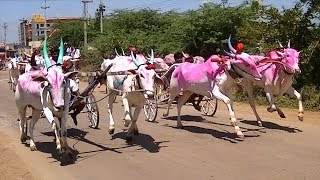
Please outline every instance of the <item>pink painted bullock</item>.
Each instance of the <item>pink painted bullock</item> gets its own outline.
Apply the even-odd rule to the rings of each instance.
[[[154,98],[154,84],[156,79],[158,78],[154,70],[155,68],[154,62],[153,51],[151,52],[152,56],[148,64],[143,64],[139,62],[139,58],[143,58],[138,55],[136,59],[131,52],[131,57],[125,56],[117,56],[114,60],[108,61],[114,65],[111,68],[108,73],[112,75],[107,75],[107,85],[109,89],[110,94],[108,104],[108,110],[110,117],[109,133],[113,134],[115,129],[113,117],[112,113],[113,107],[114,98],[118,92],[122,92],[122,99],[124,110],[124,126],[128,127],[130,124],[126,137],[127,142],[132,140],[133,134],[137,135],[139,133],[137,125],[137,120],[142,109],[145,103],[146,99],[150,99]],[[132,111],[132,107],[135,107],[134,111]]]
[[[163,115],[168,117],[170,107],[174,99],[183,91],[183,95],[179,98],[177,108],[178,113],[177,122],[177,128],[183,128],[180,117],[182,104],[183,105],[193,93],[209,97],[213,97],[214,96],[218,99],[223,101],[227,106],[231,121],[231,124],[234,126],[236,134],[240,137],[245,137],[238,126],[237,126],[235,114],[233,109],[232,104],[231,90],[233,86],[233,79],[227,71],[230,69],[230,63],[234,64],[238,64],[245,71],[247,71],[258,79],[262,76],[257,72],[255,64],[250,62],[246,59],[229,59],[227,62],[225,58],[221,58],[216,55],[212,55],[206,62],[201,64],[187,63],[183,63],[176,68],[173,73],[171,78],[170,87],[170,98],[168,103],[167,112]]]
[[[275,104],[274,96],[275,97],[283,96],[284,93],[287,93],[292,98],[296,97],[298,100],[299,110],[298,115],[298,119],[302,121],[303,119],[303,110],[302,99],[300,93],[295,90],[292,86],[294,76],[300,73],[299,62],[299,56],[300,52],[290,47],[290,40],[287,47],[282,52],[276,51],[272,51],[269,53],[270,57],[252,56],[258,64],[258,71],[262,74],[262,79],[258,81],[251,77],[246,76],[243,80],[242,83],[248,94],[249,100],[250,105],[255,115],[259,126],[262,126],[262,122],[260,117],[257,112],[255,106],[253,92],[253,83],[263,88],[266,94],[267,100],[270,106],[267,108],[268,112],[272,112],[277,111],[277,112],[281,118],[285,118],[284,114]],[[231,51],[235,54],[235,50],[232,46],[229,39],[229,46]],[[244,72],[236,68],[237,73],[244,75]]]
[[[19,115],[21,135],[21,142],[25,142],[27,139],[27,133],[24,128],[26,123],[26,111],[27,107],[32,107],[32,117],[29,130],[30,138],[30,146],[31,150],[36,150],[36,146],[34,142],[33,130],[36,123],[40,117],[41,111],[44,111],[45,116],[51,124],[55,132],[57,149],[60,152],[71,153],[67,143],[67,135],[66,122],[69,111],[70,89],[69,90],[70,84],[69,78],[78,72],[74,72],[63,74],[60,64],[62,63],[63,44],[61,40],[58,62],[57,64],[52,64],[49,60],[47,53],[46,40],[45,40],[43,49],[46,69],[30,71],[25,73],[19,77],[17,87],[16,85],[15,100]],[[56,116],[58,120],[54,119]]]

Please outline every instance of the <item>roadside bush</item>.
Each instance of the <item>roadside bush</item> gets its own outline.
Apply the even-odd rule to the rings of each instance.
[[[103,60],[103,56],[99,54],[96,50],[86,50],[88,51],[83,51],[81,56],[80,67],[81,71],[86,72],[90,72],[98,70],[100,70],[100,66]]]

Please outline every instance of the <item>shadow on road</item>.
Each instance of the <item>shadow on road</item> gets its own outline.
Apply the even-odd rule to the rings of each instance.
[[[38,152],[39,151],[45,153],[51,154],[52,158],[56,160],[52,162],[60,162],[60,165],[63,166],[74,164],[77,159],[78,151],[74,149],[70,148],[71,152],[71,154],[67,154],[65,153],[61,154],[60,155],[56,149],[56,145],[55,141],[51,142],[37,142],[36,144]]]
[[[186,125],[188,126],[183,126],[183,129],[188,131],[190,132],[204,134],[209,134],[216,138],[228,141],[232,143],[236,143],[240,141],[242,141],[242,139],[238,139],[238,138],[234,132],[230,132],[221,128],[219,128],[223,131],[220,131],[213,129],[201,127]],[[250,135],[246,134],[245,135],[246,138],[251,137],[257,137],[261,136],[257,133],[266,133],[266,129],[284,131],[290,133],[292,133],[303,132],[299,129],[286,126],[282,126],[278,124],[271,122],[267,121],[263,121],[263,127],[251,128],[246,127],[242,127],[240,123],[239,122],[240,128],[244,133],[249,132],[251,132],[255,133]],[[220,123],[216,122],[207,120],[200,116],[196,116],[184,115],[180,117],[182,121],[188,121],[206,123],[216,125],[218,126],[233,127],[229,124]],[[257,122],[254,120],[240,120],[241,123],[249,125],[257,126]],[[176,121],[177,117],[178,116],[170,116],[172,117],[163,118],[163,119]],[[177,127],[170,126],[170,127],[175,128]]]
[[[86,159],[93,156],[89,156],[83,157],[80,155],[91,153],[96,153],[106,151],[112,151],[118,153],[122,153],[114,149],[110,148],[104,146],[91,141],[86,138],[85,137],[88,132],[78,129],[70,128],[72,129],[68,129],[68,138],[73,139],[78,141],[72,145],[73,148],[70,147],[70,148],[72,152],[72,156],[68,162],[68,157],[63,157],[59,154],[57,152],[56,147],[55,140],[52,142],[39,142],[37,146],[39,152],[40,151],[46,153],[51,153],[52,157],[58,161],[60,161],[62,166],[65,165],[73,164],[77,161],[80,161],[77,159]],[[100,149],[84,152],[79,152],[75,147],[75,145],[79,142],[83,142],[96,147]],[[44,132],[41,134],[55,138],[55,135],[53,131],[49,131],[51,132]],[[70,144],[68,145],[71,146]]]
[[[149,135],[141,133],[138,135],[133,137],[133,140],[130,142],[128,142],[128,147],[137,146],[137,145],[142,147],[141,148],[137,150],[145,149],[149,152],[152,153],[156,153],[160,151],[160,148],[164,147],[168,147],[166,146],[160,146],[161,143],[170,142],[168,141],[160,141],[156,142],[154,138],[153,138]],[[126,140],[126,136],[127,132],[125,131],[114,134],[112,137],[112,139],[116,139],[120,138],[121,139]]]
[[[284,131],[290,133],[294,133],[303,132],[303,131],[297,128],[286,126],[282,126],[272,122],[268,121],[264,121],[262,122],[263,126],[264,127],[260,127],[263,128],[268,129],[279,130]],[[242,120],[239,122],[250,125],[257,126],[257,121],[255,120]]]
[[[208,120],[205,119],[201,116],[184,115],[183,115],[181,116],[180,116],[182,121],[188,121],[199,122],[203,122]],[[167,120],[171,120],[176,121],[177,120],[177,116],[171,116],[167,117],[163,117],[161,118]]]
[[[251,128],[241,127],[241,124],[239,124],[239,127],[245,131],[243,132],[250,131],[256,131],[264,133],[267,133],[263,130],[268,129],[270,129],[283,131],[287,132],[292,133],[302,132],[303,131],[297,128],[293,128],[288,126],[282,126],[278,124],[268,121],[263,121],[263,127],[259,127],[257,121],[255,120],[245,120],[241,118],[236,119],[241,123],[249,125],[258,126],[258,128]],[[199,122],[211,124],[231,127],[231,125],[229,124],[219,123],[202,118],[204,117],[198,116],[185,115],[181,116],[181,118],[182,121],[186,121]],[[172,120],[176,121],[177,117],[178,116],[173,116],[164,118],[162,118],[168,120]]]

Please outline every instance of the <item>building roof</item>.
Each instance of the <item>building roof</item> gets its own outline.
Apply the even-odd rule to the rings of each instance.
[[[81,17],[55,17],[53,18],[47,18],[47,21],[51,21],[66,20],[81,20]]]

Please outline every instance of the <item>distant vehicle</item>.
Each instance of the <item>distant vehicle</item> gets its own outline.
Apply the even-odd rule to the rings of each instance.
[[[6,59],[6,51],[4,45],[2,48],[0,45],[0,60],[4,62]]]

